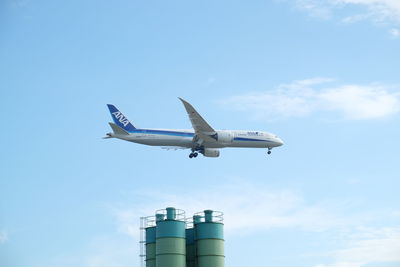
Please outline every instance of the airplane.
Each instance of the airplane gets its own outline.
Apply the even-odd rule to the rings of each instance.
[[[114,132],[107,133],[105,139],[110,138],[116,138],[140,144],[155,146],[160,146],[167,149],[190,149],[189,158],[196,158],[200,152],[204,157],[219,157],[220,153],[219,149],[228,147],[245,148],[264,148],[268,149],[267,153],[271,154],[271,148],[282,146],[284,143],[277,135],[263,131],[231,130],[216,130],[207,123],[191,104],[179,97],[185,108],[191,122],[193,129],[189,130],[136,128],[121,111],[111,104],[107,105],[114,123],[108,123]]]

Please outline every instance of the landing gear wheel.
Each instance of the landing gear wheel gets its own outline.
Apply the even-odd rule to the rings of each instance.
[[[193,157],[195,157],[195,159],[198,155],[198,153],[196,151],[194,154],[193,152]]]
[[[193,153],[190,153],[189,156],[189,158],[193,158],[194,157]]]
[[[270,150],[266,153],[271,154],[271,151]]]

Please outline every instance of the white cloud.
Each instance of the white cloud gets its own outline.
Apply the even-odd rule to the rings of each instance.
[[[317,96],[326,107],[328,109],[340,111],[345,114],[346,117],[354,119],[360,119],[381,118],[400,112],[400,95],[397,93],[390,93],[390,91],[380,86],[343,85],[339,87],[325,90]]]
[[[8,232],[4,230],[3,230],[1,231],[0,232],[0,244],[4,243],[8,241]]]
[[[354,5],[363,6],[368,9],[368,14],[374,19],[378,22],[389,22],[400,23],[400,2],[396,0],[333,0],[333,1],[344,4],[349,5]]]
[[[209,77],[207,80],[207,84],[209,84],[210,85],[215,83],[216,82],[216,78],[212,77]]]
[[[90,247],[90,251],[83,261],[84,263],[83,265],[87,267],[115,267],[132,266],[133,263],[133,266],[137,266],[140,264],[134,264],[139,262],[138,256],[140,251],[138,250],[139,244],[133,240],[122,240],[115,237],[101,237],[93,240]]]
[[[306,202],[302,195],[288,190],[270,190],[262,186],[251,185],[243,182],[238,182],[228,186],[211,188],[207,193],[201,192],[187,194],[183,193],[177,194],[171,194],[155,191],[146,193],[140,192],[135,194],[144,200],[128,207],[114,207],[120,231],[137,238],[139,237],[139,224],[138,217],[153,215],[155,210],[169,206],[184,209],[188,218],[195,213],[207,209],[219,210],[224,211],[225,229],[228,234],[249,233],[256,231],[280,228],[295,228],[307,231],[318,232],[351,224],[352,217],[338,216],[335,211],[347,206],[349,203],[318,203],[310,204]],[[143,205],[143,203],[153,203],[150,205]]]
[[[361,267],[374,262],[395,262],[400,264],[400,228],[389,228],[362,228],[358,230],[358,233],[354,234],[346,241],[345,248],[334,251],[330,253],[332,256],[335,262],[331,264],[320,264],[314,267]]]
[[[315,78],[305,80],[295,81],[289,84],[283,84],[272,90],[241,95],[233,96],[222,101],[222,104],[231,108],[252,112],[255,118],[271,120],[277,117],[300,117],[309,115],[318,112],[338,112],[342,114],[343,118],[350,119],[370,119],[383,118],[400,112],[400,94],[399,90],[394,90],[392,86],[387,86],[375,84],[369,85],[344,84],[344,85],[331,86],[327,83],[334,81],[331,79]]]
[[[360,267],[360,263],[353,263],[343,262],[339,262],[341,263],[336,263],[328,265],[323,264],[319,264],[314,267]]]
[[[295,0],[295,6],[303,10],[307,11],[310,15],[326,19],[334,17],[339,17],[338,20],[347,23],[353,23],[365,20],[369,20],[379,24],[387,24],[400,25],[400,1],[396,0]],[[358,7],[359,13],[351,14],[340,18],[340,11],[346,11],[346,7]],[[351,13],[351,9],[349,9]]]
[[[389,34],[394,38],[399,38],[400,36],[400,29],[394,28],[393,28],[389,30]]]
[[[67,253],[63,253],[59,255],[52,255],[40,263],[40,266],[47,266],[68,267],[72,266],[93,267],[117,267],[136,266],[140,266],[139,259],[139,245],[138,240],[133,240],[129,237],[115,233],[93,237],[84,247],[74,253],[69,254]]]
[[[352,15],[342,18],[340,21],[345,24],[350,24],[360,22],[364,20],[371,19],[371,14],[354,14],[356,15]]]
[[[400,217],[400,210],[396,210],[392,211],[392,216],[396,216]]]
[[[307,11],[312,16],[324,19],[328,19],[332,17],[332,12],[337,4],[335,1],[331,1],[311,0],[296,0],[294,3],[297,8]]]
[[[289,190],[273,190],[265,186],[255,185],[240,181],[232,182],[227,186],[217,186],[208,189],[206,193],[202,191],[188,193],[176,187],[173,193],[164,193],[169,190],[160,191],[134,192],[136,203],[112,208],[115,215],[120,232],[133,236],[135,240],[139,240],[139,217],[153,215],[155,210],[169,206],[184,209],[188,217],[194,213],[206,209],[220,210],[224,212],[225,228],[227,236],[252,234],[280,229],[294,229],[298,231],[311,232],[316,236],[331,236],[330,242],[334,244],[334,250],[318,255],[320,261],[327,261],[313,267],[360,267],[373,262],[395,262],[400,261],[400,228],[391,227],[377,228],[361,227],[376,218],[370,214],[355,214],[348,210],[354,208],[354,202],[348,201],[322,201],[315,203],[310,203],[299,193]],[[102,267],[112,261],[113,257],[119,255],[114,253],[106,257],[99,253],[90,258],[91,266]],[[308,84],[315,84],[317,80],[304,82]],[[382,214],[374,215],[382,219]]]
[[[31,0],[12,0],[12,3],[15,7],[20,8],[24,8],[28,6],[30,4]]]

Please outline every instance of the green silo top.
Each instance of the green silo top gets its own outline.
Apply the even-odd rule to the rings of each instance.
[[[204,211],[205,217],[205,222],[212,222],[213,220],[213,211],[211,210],[206,210]]]
[[[167,220],[175,220],[176,218],[176,209],[172,207],[168,207],[166,208],[167,214]]]

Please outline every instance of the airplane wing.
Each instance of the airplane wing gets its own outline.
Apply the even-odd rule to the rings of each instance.
[[[194,108],[191,104],[181,98],[179,98],[182,102],[186,110],[190,120],[193,128],[195,131],[197,137],[195,141],[199,143],[206,141],[210,142],[210,140],[214,142],[218,140],[217,133],[202,117]]]

